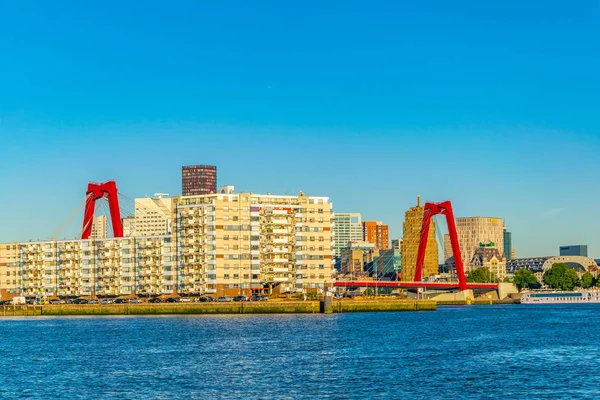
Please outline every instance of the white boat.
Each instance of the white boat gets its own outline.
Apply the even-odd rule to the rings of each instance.
[[[600,303],[600,292],[580,291],[582,292],[552,292],[528,293],[523,295],[520,300],[521,304],[579,304]]]

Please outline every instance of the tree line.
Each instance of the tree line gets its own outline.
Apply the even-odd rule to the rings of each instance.
[[[580,278],[575,270],[562,263],[555,263],[552,267],[544,272],[542,279],[544,284],[553,289],[560,290],[569,291],[579,287],[585,289],[595,286],[600,286],[600,278],[595,278],[593,274],[589,272],[585,272]],[[514,276],[510,279],[505,279],[504,282],[511,282],[515,284],[519,290],[526,288],[531,289],[538,289],[542,286],[534,273],[529,270],[523,268],[515,272]],[[496,283],[500,282],[496,274],[490,271],[488,267],[481,267],[470,271],[467,277],[467,282],[478,283]]]

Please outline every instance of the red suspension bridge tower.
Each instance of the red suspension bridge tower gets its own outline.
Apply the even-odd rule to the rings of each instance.
[[[462,291],[467,289],[467,284],[464,271],[457,234],[456,226],[452,206],[450,200],[438,203],[433,203],[427,202],[424,206],[424,214],[423,218],[415,272],[415,276],[414,281],[419,283],[422,279],[422,273],[431,219],[435,215],[441,214],[445,215],[449,232],[459,285],[459,289]]]
[[[95,205],[96,201],[103,198],[107,198],[110,211],[113,234],[114,237],[123,237],[123,230],[119,206],[118,193],[115,181],[112,180],[104,183],[89,183],[86,195],[86,201],[84,215],[82,235],[82,239],[89,239],[92,231],[92,225],[94,217]]]

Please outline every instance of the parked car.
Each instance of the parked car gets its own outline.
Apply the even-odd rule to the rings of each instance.
[[[49,301],[49,304],[54,305],[56,305],[61,304],[59,299],[53,299]]]
[[[202,296],[197,299],[198,302],[213,302],[216,300],[210,296]]]
[[[148,300],[149,303],[161,303],[164,301],[160,298],[158,297],[154,297]]]
[[[142,300],[138,298],[130,298],[129,301],[129,303],[136,304],[142,303]]]
[[[257,296],[255,295],[250,298],[250,301],[254,302],[258,301],[262,301],[262,300],[261,296]]]
[[[89,301],[88,299],[88,304],[99,304],[99,301],[96,299],[90,299]]]
[[[0,300],[0,305],[11,305],[12,303],[12,301],[10,300]]]
[[[220,302],[232,302],[232,298],[227,296],[221,296],[223,297],[219,297],[217,301]]]
[[[88,304],[88,300],[83,298],[75,298],[77,299],[73,300],[73,304]]]
[[[129,302],[129,299],[125,298],[119,298],[115,299],[114,303],[117,304],[124,304]]]
[[[183,302],[191,302],[192,300],[191,298],[187,297],[183,297],[178,301]]]
[[[248,301],[248,298],[245,296],[241,296],[241,295],[239,296],[235,296],[233,299],[234,302],[244,302]]]
[[[109,304],[113,303],[112,299],[106,298],[100,300],[100,304]]]
[[[180,302],[181,300],[181,298],[179,297],[169,297],[171,298],[167,298],[166,302],[171,303]]]

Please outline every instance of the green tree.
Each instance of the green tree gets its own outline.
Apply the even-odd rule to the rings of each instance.
[[[366,288],[363,293],[363,295],[368,297],[369,296],[373,296],[374,294],[374,290],[371,288]]]
[[[497,276],[490,271],[488,267],[479,267],[469,272],[467,276],[467,282],[476,283],[483,283],[498,282]]]
[[[514,273],[513,282],[517,287],[520,291],[523,288],[527,288],[531,289],[539,287],[539,283],[534,273],[527,269],[523,268]]]
[[[544,283],[554,289],[564,290],[566,291],[573,290],[576,285],[578,281],[578,276],[574,269],[570,268],[564,263],[556,263],[548,270],[544,273],[543,278]]]
[[[593,285],[594,281],[594,277],[592,273],[588,272],[585,272],[582,276],[580,280],[580,286],[583,288],[589,288]]]

